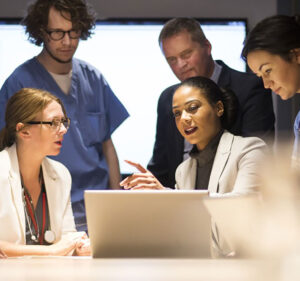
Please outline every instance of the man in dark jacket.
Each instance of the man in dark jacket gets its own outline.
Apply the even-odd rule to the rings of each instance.
[[[236,121],[230,132],[236,135],[247,136],[257,136],[263,139],[268,143],[272,143],[274,138],[274,125],[275,119],[273,109],[271,90],[264,89],[262,81],[253,74],[240,72],[230,68],[221,61],[214,61],[211,54],[211,44],[206,38],[199,24],[196,20],[188,18],[176,18],[167,22],[164,26],[159,37],[159,43],[163,53],[169,65],[177,78],[181,81],[194,76],[202,76],[210,78],[214,81],[221,87],[230,89],[236,94],[239,104],[239,108]],[[178,85],[173,85],[163,91],[158,101],[157,116],[156,138],[152,157],[148,165],[148,169],[159,179],[163,186],[174,188],[175,182],[175,171],[179,164],[188,157],[192,146],[181,136],[176,127],[172,112],[172,101],[173,95]]]

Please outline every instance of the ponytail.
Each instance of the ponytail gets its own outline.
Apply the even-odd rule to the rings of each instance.
[[[221,117],[221,123],[223,128],[229,130],[231,129],[234,124],[236,120],[238,111],[239,103],[237,97],[234,92],[230,89],[226,88],[220,88],[222,95],[221,101],[222,101],[224,108],[224,112],[222,116]]]

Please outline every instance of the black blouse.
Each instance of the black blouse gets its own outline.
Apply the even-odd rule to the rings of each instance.
[[[221,137],[223,133],[222,129],[209,143],[202,151],[199,151],[196,145],[193,146],[193,148],[190,153],[190,157],[195,159],[197,162],[197,171],[196,176],[195,189],[199,189],[206,190],[208,189],[208,187],[210,176],[216,153],[219,143]]]

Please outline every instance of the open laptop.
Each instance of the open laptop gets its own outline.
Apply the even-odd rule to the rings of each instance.
[[[93,257],[98,258],[142,257],[179,258],[206,258],[210,257],[211,227],[209,215],[203,204],[203,199],[208,195],[208,191],[196,191],[192,190],[186,191],[178,190],[162,191],[130,191],[124,190],[112,191],[84,191],[88,230],[90,238]]]

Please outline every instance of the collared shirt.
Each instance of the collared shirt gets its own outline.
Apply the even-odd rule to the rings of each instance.
[[[208,189],[208,187],[210,176],[216,153],[219,143],[221,137],[223,133],[222,129],[209,143],[205,148],[201,151],[198,150],[196,145],[194,145],[190,153],[190,157],[196,159],[197,163],[197,171],[196,178],[195,189],[204,189],[204,190]]]
[[[214,70],[212,76],[209,78],[216,83],[218,82],[222,69],[222,66],[220,65],[215,61],[214,62]],[[189,153],[191,150],[193,146],[193,145],[189,143],[185,138],[184,141],[184,149],[183,160],[185,160],[189,157]]]
[[[83,192],[87,189],[107,189],[109,179],[107,163],[102,150],[102,143],[110,138],[113,132],[129,115],[125,108],[114,94],[103,76],[99,71],[89,64],[77,59],[72,59],[72,75],[71,88],[68,95],[64,94],[53,78],[45,68],[40,64],[36,58],[32,58],[17,68],[5,82],[0,92],[0,129],[4,127],[4,115],[6,102],[14,93],[24,87],[30,87],[44,89],[60,98],[64,105],[68,116],[71,120],[70,128],[64,138],[60,154],[52,158],[63,163],[70,171],[72,178],[72,204],[76,225],[78,230],[86,230],[86,223]]]

